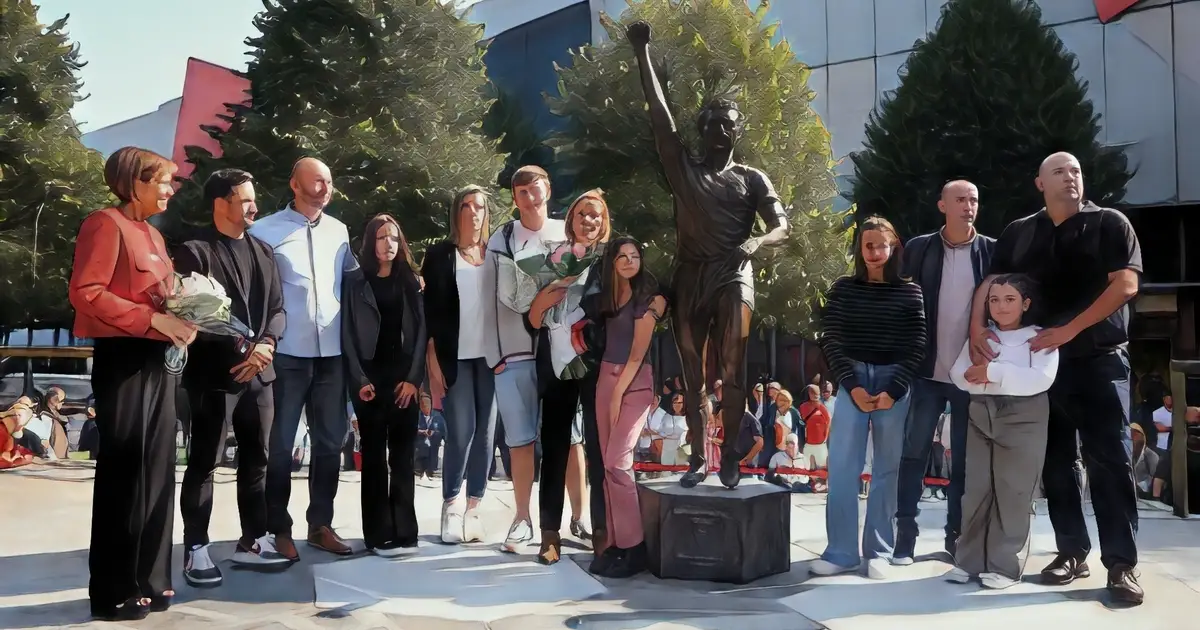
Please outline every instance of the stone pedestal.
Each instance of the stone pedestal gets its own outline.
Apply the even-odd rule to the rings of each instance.
[[[787,572],[790,566],[790,493],[776,486],[754,480],[745,480],[734,490],[719,485],[711,475],[709,481],[691,489],[683,489],[675,479],[639,483],[638,492],[651,573],[660,578],[725,582],[744,584],[766,576]]]

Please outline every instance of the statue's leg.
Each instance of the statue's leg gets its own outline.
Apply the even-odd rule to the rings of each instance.
[[[706,387],[704,374],[706,343],[709,327],[708,322],[700,319],[688,304],[679,303],[671,311],[671,325],[681,363],[684,392],[685,411],[689,432],[691,451],[688,471],[681,480],[683,487],[694,487],[708,475],[704,457],[704,449],[708,411],[704,401]]]
[[[746,380],[744,360],[746,343],[748,338],[752,313],[750,306],[741,300],[739,293],[730,291],[720,295],[716,304],[717,310],[710,343],[715,347],[719,376],[722,381],[722,419],[726,438],[722,450],[720,477],[723,484],[730,488],[736,487],[740,477],[738,468],[739,460],[748,454],[736,452],[741,422],[746,410]],[[763,439],[773,439],[772,435]]]

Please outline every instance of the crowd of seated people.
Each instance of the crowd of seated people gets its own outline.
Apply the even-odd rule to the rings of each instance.
[[[81,453],[83,459],[91,458],[96,447],[94,419],[95,412],[89,399],[75,414],[67,406],[66,394],[62,388],[52,385],[44,393],[20,397],[5,409],[0,410],[0,469],[13,468],[29,464],[38,459],[49,461],[69,458],[73,453]]]

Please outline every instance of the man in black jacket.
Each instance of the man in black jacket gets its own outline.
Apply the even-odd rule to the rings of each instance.
[[[938,207],[945,216],[945,226],[936,232],[911,238],[904,251],[904,274],[920,285],[924,296],[927,348],[919,372],[920,379],[914,381],[898,482],[897,531],[893,564],[911,564],[919,530],[916,522],[919,501],[924,489],[923,481],[939,419],[948,402],[951,410],[951,468],[945,541],[945,549],[953,556],[961,524],[961,501],[964,489],[965,449],[969,395],[951,382],[948,371],[961,352],[968,338],[973,294],[986,275],[995,243],[994,239],[978,234],[973,225],[978,212],[979,196],[977,186],[965,180],[955,180],[944,185]]]
[[[213,212],[214,228],[183,244],[173,253],[176,271],[185,277],[194,272],[211,278],[226,290],[232,316],[250,329],[244,337],[201,333],[190,349],[182,380],[192,407],[190,454],[180,493],[181,512],[184,522],[185,580],[194,587],[220,586],[223,577],[209,554],[208,528],[212,509],[212,477],[226,440],[226,423],[231,424],[238,444],[237,493],[242,534],[232,558],[235,564],[255,566],[286,565],[289,560],[277,552],[267,532],[265,485],[268,443],[274,412],[272,361],[277,340],[281,337],[285,322],[279,274],[271,248],[246,232],[256,215],[255,194],[251,174],[233,168],[215,171],[204,184],[204,202]]]

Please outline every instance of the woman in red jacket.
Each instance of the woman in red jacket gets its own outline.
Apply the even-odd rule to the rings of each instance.
[[[173,191],[171,179],[177,167],[166,158],[139,148],[127,147],[117,151],[105,162],[105,180],[120,206],[92,212],[80,226],[68,296],[76,312],[74,336],[94,339],[92,385],[95,398],[96,422],[102,445],[96,461],[89,560],[90,574],[89,594],[93,618],[108,620],[135,620],[168,608],[173,594],[170,573],[175,494],[175,397],[179,377],[168,373],[163,360],[170,345],[189,345],[196,335],[195,327],[164,311],[161,305],[175,277],[161,234],[146,219],[165,210]]]

